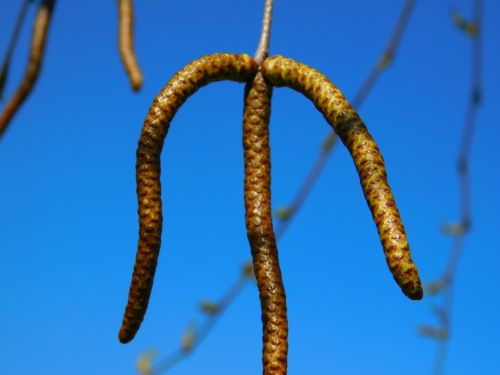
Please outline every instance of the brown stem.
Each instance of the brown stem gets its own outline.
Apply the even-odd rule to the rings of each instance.
[[[130,83],[134,91],[139,91],[143,83],[143,79],[134,48],[133,38],[134,20],[134,13],[132,0],[118,0],[119,24],[119,35],[118,33],[120,55],[130,81]]]
[[[230,80],[242,82],[249,82],[257,72],[257,65],[249,55],[216,54],[200,58],[189,64],[179,71],[158,94],[149,110],[145,120],[137,151],[136,175],[139,210],[139,241],[128,301],[119,335],[120,342],[125,343],[133,339],[142,321],[146,311],[153,282],[160,247],[162,227],[162,212],[160,174],[160,156],[163,145],[171,120],[180,106],[186,101],[189,96],[208,83],[223,80]]]
[[[417,270],[410,256],[410,251],[403,225],[390,188],[388,184],[383,158],[376,144],[358,115],[341,93],[327,78],[313,68],[290,59],[279,56],[275,56],[265,60],[262,66],[263,75],[275,86],[287,86],[300,92],[310,99],[332,127],[349,151],[356,167],[364,194],[376,225],[388,265],[396,281],[406,295],[412,299],[421,299],[423,295],[422,287]]]
[[[273,231],[271,206],[270,171],[269,123],[272,88],[264,79],[259,72],[252,82],[247,85],[246,89],[243,128],[243,138],[245,169],[245,206],[247,233],[252,252],[255,273],[260,296],[263,327],[263,375],[285,375],[287,370],[288,330],[285,289],[283,285],[275,236]]]
[[[273,0],[265,0],[263,20],[262,21],[262,25],[261,34],[258,47],[254,56],[254,60],[260,65],[267,57],[269,52],[269,46],[271,26],[272,18],[273,4]]]
[[[55,0],[43,0],[40,5],[36,14],[32,34],[31,47],[29,61],[21,84],[8,102],[3,112],[0,116],[0,137],[2,137],[9,123],[31,92],[37,80],[41,67],[45,49],[46,42]]]

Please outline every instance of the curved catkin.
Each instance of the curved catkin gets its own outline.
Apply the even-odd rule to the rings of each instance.
[[[338,135],[351,154],[360,178],[361,185],[366,199],[377,227],[388,265],[396,281],[403,291],[409,298],[417,300],[422,298],[423,292],[417,269],[410,256],[410,251],[403,225],[388,183],[383,158],[375,142],[369,133],[359,116],[337,88],[325,77],[313,68],[290,59],[279,56],[274,56],[264,61],[262,69],[265,78],[269,80],[274,86],[288,86],[302,93],[312,101]]]
[[[285,291],[282,280],[278,257],[278,252],[272,222],[270,182],[270,157],[269,134],[270,101],[272,93],[272,86],[264,80],[261,73],[258,73],[252,82],[247,84],[245,96],[245,104],[243,128],[244,163],[245,169],[244,190],[247,233],[252,253],[255,273],[260,296],[263,327],[263,375],[277,375],[286,374],[288,345],[287,341],[288,329]]]
[[[162,211],[160,177],[160,156],[163,144],[171,121],[176,112],[189,96],[203,86],[213,81],[228,80],[243,82],[251,80],[257,71],[257,65],[249,55],[215,54],[200,58],[189,64],[179,71],[167,84],[156,97],[145,119],[137,151],[136,174],[139,211],[139,241],[128,301],[119,335],[120,342],[125,343],[132,340],[142,321],[147,308],[154,277],[160,245],[162,226]]]
[[[3,135],[9,123],[31,92],[37,80],[42,64],[46,42],[55,0],[43,0],[39,6],[35,19],[32,34],[31,46],[29,60],[23,79],[20,85],[5,107],[3,112],[0,116],[0,137]]]
[[[132,0],[118,0],[119,26],[118,38],[119,42],[119,49],[121,58],[129,78],[132,87],[134,91],[139,91],[143,82],[142,74],[138,63],[133,44],[134,14]]]

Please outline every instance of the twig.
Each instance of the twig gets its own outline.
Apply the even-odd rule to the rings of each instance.
[[[454,303],[455,281],[459,263],[464,248],[465,238],[469,233],[471,225],[471,215],[469,161],[478,111],[482,98],[482,31],[482,0],[474,0],[473,22],[467,25],[472,27],[464,28],[472,38],[471,84],[469,100],[465,115],[463,131],[457,161],[457,171],[459,179],[459,188],[460,222],[453,226],[458,226],[459,230],[451,234],[455,236],[444,274],[442,278],[443,286],[443,312],[447,319],[441,321],[442,328],[447,334],[447,340],[439,340],[435,359],[434,370],[434,375],[441,375],[445,373],[446,358],[448,353]]]
[[[148,375],[155,375],[163,373],[172,368],[188,356],[192,354],[194,348],[201,344],[211,331],[229,305],[233,302],[247,284],[247,280],[251,280],[244,272],[230,287],[223,296],[220,301],[216,306],[216,312],[209,315],[205,322],[196,332],[194,340],[188,350],[184,350],[180,348],[169,355],[157,363],[149,369]]]
[[[0,72],[0,101],[3,96],[3,89],[6,83],[7,79],[10,62],[21,30],[23,24],[25,19],[30,2],[30,0],[24,0],[18,15],[14,28],[13,33],[9,42],[7,50],[5,54]]]
[[[273,4],[273,0],[265,0],[264,11],[260,40],[259,41],[258,47],[254,56],[254,60],[260,65],[265,59],[268,56],[270,39],[270,35],[272,19]]]

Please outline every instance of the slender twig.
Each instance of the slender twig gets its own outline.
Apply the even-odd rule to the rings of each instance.
[[[460,259],[464,248],[465,238],[469,233],[471,225],[470,181],[469,168],[470,156],[478,110],[481,103],[482,91],[482,0],[474,0],[473,19],[475,34],[472,34],[471,77],[469,100],[465,115],[463,130],[457,161],[457,171],[459,179],[459,194],[460,217],[459,225],[460,229],[453,240],[451,249],[446,268],[442,278],[443,286],[443,313],[447,319],[441,319],[442,329],[446,332],[447,340],[439,340],[435,358],[434,375],[444,375],[447,356],[449,349],[449,340],[451,329],[454,304],[455,281]]]
[[[269,51],[270,35],[272,19],[273,4],[273,0],[265,0],[263,20],[262,21],[262,25],[261,34],[259,42],[258,47],[254,56],[254,60],[259,64],[263,62],[268,55]]]
[[[35,19],[33,28],[30,55],[28,65],[23,79],[20,85],[5,107],[3,112],[0,116],[0,138],[3,135],[9,123],[22,104],[31,92],[36,82],[40,72],[45,49],[45,46],[51,19],[53,8],[55,4],[55,0],[43,0],[39,6]]]
[[[155,375],[163,373],[172,368],[188,356],[192,354],[194,347],[198,346],[201,344],[211,331],[229,305],[233,302],[247,284],[249,278],[243,273],[230,287],[222,297],[216,306],[217,312],[211,315],[200,328],[196,330],[196,332],[193,343],[189,348],[189,350],[183,350],[180,348],[167,356],[150,368],[148,375]]]
[[[18,38],[23,24],[25,19],[30,2],[30,0],[24,0],[18,15],[11,38],[10,39],[6,53],[5,53],[0,72],[0,100],[2,99],[3,93],[3,89],[6,83],[11,59],[15,48],[16,47]]]

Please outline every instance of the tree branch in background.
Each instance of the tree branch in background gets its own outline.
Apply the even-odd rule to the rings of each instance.
[[[118,38],[119,42],[119,49],[120,55],[131,85],[134,91],[139,91],[143,82],[143,77],[139,66],[134,48],[133,38],[134,20],[134,13],[132,0],[118,0],[119,26]]]
[[[481,41],[482,11],[482,0],[474,0],[474,21],[467,21],[456,11],[452,12],[452,19],[456,26],[470,37],[472,41],[471,84],[468,104],[465,115],[464,125],[457,162],[457,171],[459,179],[460,204],[460,218],[458,223],[442,225],[442,231],[446,234],[454,237],[446,268],[441,278],[429,284],[426,288],[430,294],[442,294],[442,306],[434,307],[433,312],[436,316],[440,325],[438,328],[426,325],[419,327],[419,332],[423,335],[436,339],[438,343],[434,367],[434,375],[441,375],[445,373],[445,365],[448,352],[453,310],[454,290],[454,283],[458,269],[458,265],[464,248],[465,238],[470,231],[471,221],[470,188],[469,163],[471,149],[478,110],[482,99],[482,87],[481,82],[482,78],[482,45]]]
[[[2,137],[9,123],[31,92],[37,80],[41,67],[44,55],[45,47],[55,0],[42,0],[36,15],[33,28],[30,55],[28,65],[23,80],[17,90],[6,105],[3,112],[0,116],[0,138]]]
[[[9,69],[10,64],[15,47],[23,24],[27,13],[28,7],[31,1],[29,0],[24,0],[24,1],[20,10],[15,24],[13,33],[9,42],[8,47],[3,59],[2,66],[0,72],[0,100],[4,99],[3,98],[3,94],[5,86],[7,81]]]
[[[236,282],[232,284],[219,303],[205,303],[201,304],[201,310],[206,316],[202,324],[198,327],[190,324],[183,337],[181,348],[174,351],[163,359],[153,364],[155,357],[151,355],[152,351],[145,352],[140,355],[137,362],[137,370],[143,375],[155,375],[169,371],[189,356],[203,341],[215,326],[221,315],[225,310],[236,298],[243,289],[244,285],[255,278],[249,276],[253,274],[252,262],[248,261],[243,267],[247,276],[238,278]],[[394,59],[402,37],[407,26],[415,4],[415,0],[407,0],[402,10],[389,42],[381,57],[372,69],[355,96],[352,102],[353,107],[359,109],[382,73],[388,68]],[[291,204],[287,208],[278,210],[277,215],[279,222],[276,229],[276,239],[281,239],[285,233],[291,218],[295,215],[302,205],[315,182],[324,168],[331,152],[337,140],[336,134],[332,131],[325,139],[318,157],[307,177]],[[266,59],[268,52],[269,34],[272,10],[272,0],[266,0],[261,37],[254,59]],[[182,345],[187,341],[191,345]],[[210,310],[210,306],[216,307]],[[185,340],[186,336],[190,340]],[[227,299],[228,294],[231,298]]]

